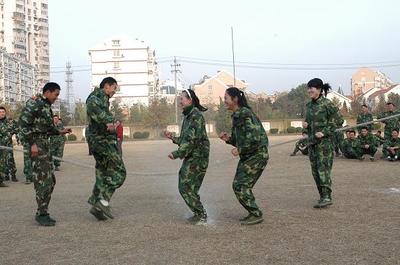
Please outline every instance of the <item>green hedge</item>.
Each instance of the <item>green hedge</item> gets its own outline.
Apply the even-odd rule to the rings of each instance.
[[[279,131],[279,129],[277,128],[271,128],[270,131],[271,134],[277,134]]]
[[[136,139],[145,139],[149,138],[150,134],[148,131],[143,131],[145,132],[136,132],[133,134],[133,138]]]
[[[69,134],[67,137],[67,140],[70,141],[76,141],[77,140],[77,136],[73,134]]]
[[[287,133],[296,133],[296,128],[291,126],[287,128]]]
[[[296,133],[302,133],[303,132],[303,128],[301,127],[296,127]]]

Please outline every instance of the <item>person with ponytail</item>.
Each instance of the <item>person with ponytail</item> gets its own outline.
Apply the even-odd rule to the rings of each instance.
[[[251,225],[259,223],[263,221],[263,214],[257,205],[252,190],[254,186],[262,174],[267,164],[269,158],[268,149],[268,137],[259,119],[250,108],[245,97],[244,92],[235,87],[230,87],[225,91],[224,101],[227,109],[233,112],[232,117],[232,129],[231,134],[224,132],[220,133],[220,138],[228,144],[235,146],[231,153],[235,156],[239,156],[240,158],[233,183],[233,189],[236,196],[241,205],[248,211],[248,216],[240,220],[242,225]]]
[[[203,224],[207,222],[207,214],[200,200],[199,191],[208,167],[209,157],[210,145],[205,126],[205,120],[201,112],[208,110],[200,104],[199,100],[194,91],[190,89],[185,89],[181,95],[181,105],[183,109],[184,118],[179,138],[174,136],[171,132],[166,131],[164,135],[180,147],[178,149],[167,156],[171,159],[183,158],[183,162],[179,172],[179,191],[183,199],[194,215],[187,220],[193,224]]]
[[[337,126],[336,121],[341,118],[338,110],[330,100],[326,98],[326,96],[331,87],[326,83],[324,84],[322,80],[318,78],[314,78],[307,83],[309,97],[310,96],[311,100],[306,107],[306,117],[303,126],[308,131],[309,139],[309,157],[313,176],[320,196],[318,202],[314,206],[314,208],[324,208],[332,204],[332,199],[331,195],[332,191],[331,171],[333,163],[334,144],[333,139]]]

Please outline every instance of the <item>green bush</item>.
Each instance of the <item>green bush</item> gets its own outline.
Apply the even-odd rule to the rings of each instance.
[[[296,127],[296,133],[302,133],[303,129],[302,127]]]
[[[291,126],[287,128],[287,133],[295,133],[296,132],[296,128],[292,126]]]
[[[136,132],[133,134],[133,138],[136,139],[145,139],[149,138],[150,134],[148,131],[144,131],[146,132]]]
[[[381,129],[381,124],[377,123],[379,124],[373,124],[372,128],[373,130],[377,130]]]
[[[279,129],[277,128],[271,128],[270,131],[271,134],[277,134],[279,131]]]
[[[70,141],[76,141],[77,140],[77,136],[73,134],[69,134],[67,137],[67,140]]]

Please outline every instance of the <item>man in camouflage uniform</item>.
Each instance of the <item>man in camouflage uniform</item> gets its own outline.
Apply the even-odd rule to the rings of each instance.
[[[383,136],[382,137],[382,133],[379,129],[376,133],[377,134],[374,134],[376,146],[378,147],[384,144],[385,140]]]
[[[12,136],[17,134],[17,128],[16,123],[12,120],[7,119],[6,114],[6,110],[3,106],[0,109],[0,132],[2,136],[0,140],[0,145],[8,147],[13,148]],[[4,150],[5,162],[4,160],[5,165],[4,180],[11,180],[16,183],[18,180],[16,177],[16,166],[13,151],[11,150]]]
[[[334,147],[334,149],[336,154],[336,158],[340,156],[340,152],[343,152],[342,147],[343,142],[344,138],[343,131],[336,132],[335,130],[333,137]],[[336,123],[336,128],[342,128],[344,121],[343,117],[342,116],[339,111],[339,109],[335,107],[336,109],[336,114],[334,119],[335,125]]]
[[[28,143],[30,147],[30,153],[32,158],[33,180],[36,193],[36,199],[38,206],[37,212],[35,218],[39,225],[46,226],[54,226],[56,222],[48,213],[48,208],[56,180],[54,175],[52,158],[50,153],[49,136],[56,134],[65,134],[71,131],[69,128],[62,131],[57,130],[53,123],[53,114],[51,106],[57,99],[61,89],[59,85],[50,81],[43,88],[43,94],[34,97],[27,102],[21,113],[19,121],[22,136]]]
[[[289,155],[292,156],[296,156],[297,152],[299,152],[299,151],[304,155],[308,155],[308,137],[307,132],[304,131],[302,134],[302,139],[296,142],[294,151]]]
[[[5,108],[1,106],[0,109],[0,145],[5,146],[3,147],[8,147],[7,139],[9,136],[9,127],[8,122],[6,118],[6,110]],[[6,174],[6,160],[7,154],[9,151],[4,149],[0,149],[0,187],[6,187],[8,186],[4,183]]]
[[[356,122],[358,123],[356,124],[366,123],[364,122],[369,122],[373,121],[373,117],[371,113],[369,113],[368,106],[364,104],[363,106],[362,104],[362,112],[359,114],[358,114]],[[368,132],[372,133],[373,125],[374,124],[370,124],[365,126],[366,128],[367,126]],[[358,132],[361,133],[361,131],[362,127],[358,127]]]
[[[51,155],[60,158],[64,157],[63,156],[65,141],[65,136],[63,135],[54,135],[50,136],[50,145]],[[64,126],[60,120],[58,115],[54,115],[53,120],[54,126],[60,131],[64,130]],[[55,167],[55,171],[60,171],[59,166],[60,168],[61,163],[59,160],[53,159],[54,167]]]
[[[383,146],[383,148],[382,150],[385,157],[390,161],[395,161],[400,159],[400,145],[399,130],[397,129],[393,129],[392,132],[392,136],[390,139],[386,140]]]
[[[113,218],[109,204],[112,196],[117,188],[123,184],[126,177],[126,170],[121,155],[118,153],[114,119],[109,109],[109,100],[115,93],[117,89],[117,83],[115,79],[111,77],[106,77],[101,83],[99,88],[94,90],[89,96],[86,101],[88,124],[89,122],[89,147],[96,161],[96,179],[91,198],[87,201],[93,206],[90,211],[98,220],[104,220],[107,218]]]
[[[392,132],[395,129],[399,129],[400,119],[399,117],[395,117],[381,122],[385,124],[384,132],[384,136],[385,140],[387,140],[391,138]],[[377,118],[379,119],[389,117],[394,115],[399,114],[399,112],[395,110],[395,105],[392,103],[388,102],[386,105],[387,109],[387,111],[380,114],[379,114]]]
[[[345,158],[352,159],[360,159],[362,155],[361,154],[361,147],[360,142],[356,137],[356,133],[354,129],[349,129],[351,130],[347,130],[348,138],[345,139],[343,143],[343,154]]]
[[[374,156],[377,151],[377,146],[374,135],[373,135],[369,132],[367,127],[365,127],[361,129],[361,133],[359,134],[357,138],[358,138],[360,144],[360,148],[362,157],[360,158],[364,159],[364,155],[370,155],[370,160],[374,162]]]

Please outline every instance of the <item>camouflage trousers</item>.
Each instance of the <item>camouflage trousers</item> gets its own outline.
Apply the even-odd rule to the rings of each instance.
[[[0,150],[0,183],[4,181],[5,179],[6,163],[5,165],[6,157],[6,152],[8,151],[4,150]]]
[[[110,201],[116,189],[120,187],[124,183],[126,176],[126,170],[122,158],[119,154],[117,148],[116,141],[108,139],[105,137],[91,137],[89,146],[96,162],[95,169],[96,167],[96,179],[92,194],[88,201],[90,204],[94,205],[98,201],[102,199]]]
[[[390,156],[391,158],[395,158],[393,157],[398,156],[399,159],[400,157],[400,149],[395,150],[394,154],[392,153],[387,149],[383,148],[382,150],[384,157],[388,157]]]
[[[363,155],[367,154],[373,156],[374,156],[377,151],[377,147],[374,145],[370,145],[369,148],[361,148],[361,155]]]
[[[311,165],[312,174],[321,198],[324,196],[330,196],[332,191],[331,183],[331,172],[333,164],[333,154],[334,148],[331,139],[323,139],[322,141],[316,144],[309,146],[309,157]]]
[[[195,215],[199,215],[206,216],[206,212],[200,200],[199,191],[201,186],[208,167],[208,158],[195,158],[191,157],[184,160],[179,172],[179,183],[178,185],[179,191],[186,204]]]
[[[333,137],[334,141],[333,140],[334,146],[334,151],[337,153],[339,153],[339,151],[343,153],[343,145],[344,137],[343,132],[335,132]]]
[[[58,142],[51,145],[51,155],[54,156],[61,158],[63,158],[63,157],[65,142]],[[58,160],[53,159],[53,162],[55,167],[59,167],[61,164],[62,163]]]
[[[300,148],[300,144],[298,143],[296,143],[295,148],[293,152],[295,154],[300,151],[303,155],[308,155],[308,147]]]
[[[348,148],[343,151],[343,156],[348,159],[358,159],[362,156],[359,151],[358,151],[353,148]]]
[[[24,154],[24,170],[23,168],[24,175],[26,179],[31,181],[33,180],[32,173],[33,172],[32,167],[32,160],[30,151],[31,147],[29,144],[23,144]]]
[[[35,142],[38,146],[39,150],[39,155],[36,157],[32,157],[32,173],[35,191],[36,191],[36,199],[38,206],[38,210],[36,211],[40,214],[44,214],[47,213],[52,193],[54,189],[56,182],[54,172],[52,159],[50,153],[49,147],[49,143],[47,139],[43,138]]]
[[[6,170],[5,175],[6,177],[10,177],[14,178],[16,176],[17,168],[16,170],[16,165],[14,157],[14,154],[12,150],[7,150],[6,153],[6,159],[5,157],[6,163],[5,161],[6,166]],[[8,147],[12,147],[10,148],[14,147],[12,145]]]
[[[238,200],[243,207],[251,214],[255,216],[262,216],[262,212],[257,205],[253,194],[252,189],[262,174],[268,162],[269,156],[267,147],[263,147],[253,155],[245,157],[241,157],[238,164],[234,180],[232,186],[235,194]]]

